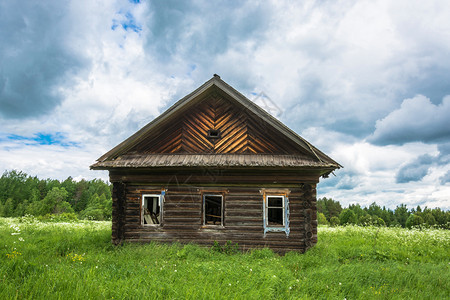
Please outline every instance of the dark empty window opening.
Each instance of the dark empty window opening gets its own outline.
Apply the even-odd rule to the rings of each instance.
[[[222,199],[224,198],[220,195],[204,195],[204,214],[203,218],[204,222],[204,225],[223,225],[223,204]]]
[[[212,129],[208,130],[208,138],[220,138],[220,134],[221,134],[220,130],[216,129]]]
[[[143,195],[142,202],[142,222],[140,222],[144,225],[159,225],[161,222],[161,205],[160,201],[161,197],[160,195]]]
[[[284,226],[284,197],[282,196],[267,196],[267,224],[269,227],[272,226]]]

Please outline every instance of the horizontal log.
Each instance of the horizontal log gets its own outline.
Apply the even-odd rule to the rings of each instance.
[[[199,219],[202,215],[202,212],[199,210],[185,209],[187,210],[169,210],[165,209],[164,212],[164,216],[165,220],[166,220],[171,217],[183,217],[187,218],[187,217],[191,218],[195,218]]]
[[[212,182],[211,177],[207,176],[187,174],[173,175],[160,174],[150,175],[113,175],[110,176],[110,182],[117,182],[121,181],[127,183],[131,182],[138,183],[143,183],[144,182],[154,186],[166,186],[188,184],[199,185],[209,183],[214,185],[231,183],[238,184],[244,184],[253,183],[275,185],[288,184],[299,185],[305,182],[317,182],[317,175],[274,175],[268,176],[266,173],[261,175],[257,174],[246,175],[240,174],[216,176]]]
[[[261,212],[263,208],[263,204],[262,202],[257,204],[249,203],[243,203],[245,202],[239,203],[230,203],[226,201],[225,204],[225,209],[237,210],[241,211],[242,210],[246,211],[249,210],[261,210]]]
[[[227,218],[232,217],[249,217],[262,219],[263,213],[262,209],[254,209],[250,210],[238,209],[232,209],[226,208],[225,211],[225,217]]]
[[[164,209],[164,210],[169,211],[167,210],[186,209],[192,209],[201,210],[202,204],[201,206],[201,202],[196,203],[188,202],[171,202],[167,201],[163,203]]]

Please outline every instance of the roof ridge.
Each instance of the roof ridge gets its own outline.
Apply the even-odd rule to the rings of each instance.
[[[260,107],[220,78],[216,73],[215,75],[195,90],[184,97],[177,101],[164,112],[143,127],[135,133],[103,155],[96,161],[101,162],[109,160],[114,160],[121,155],[125,153],[144,138],[147,133],[155,127],[167,120],[178,111],[188,105],[187,107],[196,103],[192,101],[206,91],[214,86],[229,96],[232,100],[237,102],[248,109],[253,113],[273,127],[285,136],[314,157],[320,162],[334,164],[337,168],[341,168],[342,166],[326,155],[280,121]]]

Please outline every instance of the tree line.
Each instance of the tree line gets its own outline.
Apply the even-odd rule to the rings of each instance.
[[[347,208],[343,208],[339,202],[332,199],[324,197],[317,200],[318,223],[320,224],[333,226],[340,225],[353,224],[365,226],[369,225],[382,226],[399,226],[409,228],[416,226],[437,227],[446,229],[450,229],[450,211],[445,211],[438,208],[431,209],[426,207],[422,209],[419,205],[415,208],[408,209],[405,204],[400,204],[393,210],[381,207],[374,202],[368,207],[362,207],[358,204],[351,204]]]
[[[63,215],[70,218],[77,218],[99,220],[107,220],[111,218],[112,204],[112,186],[100,179],[75,181],[72,177],[68,177],[66,180],[62,181],[51,179],[41,179],[30,176],[20,171],[13,170],[4,172],[0,179],[0,217],[20,217],[28,214],[34,216]]]
[[[85,219],[102,220],[107,220],[111,218],[112,206],[112,186],[99,179],[75,181],[71,176],[63,181],[48,179],[43,180],[26,174],[20,171],[13,170],[4,172],[0,179],[0,217],[20,217],[28,214],[33,216],[62,215]],[[417,225],[428,226],[433,226],[450,229],[450,211],[444,211],[439,208],[430,209],[426,207],[422,209],[420,206],[409,209],[403,204],[398,205],[394,210],[388,209],[373,203],[368,207],[362,207],[358,204],[352,204],[344,209],[339,202],[326,197],[317,199],[318,223],[335,226],[348,224],[367,225],[412,227]]]

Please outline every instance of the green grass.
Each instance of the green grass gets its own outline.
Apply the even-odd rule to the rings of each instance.
[[[436,229],[412,230],[397,228],[355,227],[319,228],[319,243],[305,254],[290,253],[280,257],[267,249],[229,255],[201,248],[195,245],[131,244],[115,247],[110,244],[111,222],[82,221],[71,223],[43,223],[29,218],[19,219],[0,219],[0,299],[197,299],[424,299],[450,299],[450,231]]]

